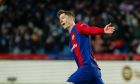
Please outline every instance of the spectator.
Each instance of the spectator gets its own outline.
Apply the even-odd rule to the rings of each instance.
[[[6,0],[5,4],[4,4],[0,8],[0,31],[0,52],[3,53],[51,53],[68,54],[69,49],[68,48],[68,42],[64,40],[68,40],[68,36],[65,37],[63,30],[59,24],[58,20],[56,16],[57,9],[67,9],[71,8],[70,10],[74,12],[76,16],[76,20],[80,20],[90,25],[100,26],[97,24],[103,24],[99,27],[103,27],[106,23],[112,22],[115,27],[116,25],[117,31],[114,36],[109,36],[112,38],[110,39],[106,39],[106,35],[102,36],[97,36],[91,37],[95,39],[90,39],[94,42],[91,43],[93,47],[95,53],[130,53],[128,52],[138,53],[139,51],[139,45],[134,45],[134,43],[135,39],[139,40],[140,38],[140,24],[139,26],[140,18],[140,9],[139,5],[140,1],[138,0],[137,0],[132,3],[131,2],[133,1],[129,0],[91,0],[86,1],[76,0],[62,0],[61,2],[56,0],[17,0],[15,3],[15,0]],[[118,47],[119,42],[122,45]]]

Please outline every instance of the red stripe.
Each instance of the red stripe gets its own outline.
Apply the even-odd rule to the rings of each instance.
[[[76,57],[80,66],[80,68],[83,64],[83,59],[82,55],[80,51],[80,48],[75,37],[74,32],[71,33],[72,42],[72,46],[77,45],[74,49],[74,51],[76,55]]]
[[[92,58],[95,62],[97,67],[100,68],[96,61],[96,59],[94,55],[93,54],[92,52]]]

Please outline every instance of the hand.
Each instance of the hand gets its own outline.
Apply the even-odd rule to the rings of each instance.
[[[113,24],[111,23],[110,23],[106,25],[104,29],[104,33],[107,34],[111,34],[115,31],[115,27],[111,25]]]

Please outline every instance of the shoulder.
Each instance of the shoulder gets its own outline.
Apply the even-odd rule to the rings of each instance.
[[[76,23],[76,26],[85,26],[83,25],[88,26],[86,23],[79,21]]]
[[[88,25],[86,23],[79,21],[76,23],[76,28],[77,28],[80,29],[78,28],[88,27]]]

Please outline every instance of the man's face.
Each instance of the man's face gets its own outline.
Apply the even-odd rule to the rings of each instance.
[[[64,13],[62,13],[59,17],[60,23],[63,27],[64,29],[68,30],[68,28],[70,28],[72,20],[73,20],[72,17],[73,16],[69,16]]]

